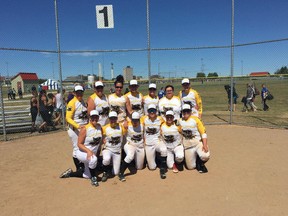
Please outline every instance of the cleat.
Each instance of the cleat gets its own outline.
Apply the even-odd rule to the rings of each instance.
[[[172,169],[174,173],[178,173],[179,171],[175,163],[174,162],[173,167]]]
[[[96,177],[92,177],[91,180],[91,185],[96,187],[99,186],[99,182],[98,184],[97,179]]]
[[[72,169],[70,168],[68,169],[62,173],[59,177],[60,178],[69,178],[71,173],[72,173]]]
[[[107,172],[103,172],[102,181],[102,182],[106,182],[108,178],[108,173]]]
[[[123,182],[127,181],[126,180],[124,174],[119,174],[118,176],[120,181]]]
[[[199,173],[207,173],[208,171],[208,170],[204,164],[203,164],[199,166],[199,169],[197,169]]]
[[[160,175],[161,179],[166,179],[166,176],[165,169],[161,168],[160,171]]]

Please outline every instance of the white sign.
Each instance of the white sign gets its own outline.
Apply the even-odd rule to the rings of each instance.
[[[113,6],[111,5],[96,5],[96,14],[97,28],[102,29],[110,28],[114,28],[113,8]]]

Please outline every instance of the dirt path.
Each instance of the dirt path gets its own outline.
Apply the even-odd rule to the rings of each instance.
[[[288,187],[288,159],[287,155],[288,149],[287,141],[288,135],[287,130],[265,129],[235,126],[207,126],[208,136],[212,157],[207,166],[210,171],[206,174],[200,174],[196,171],[184,171],[174,175],[170,170],[165,181],[159,178],[159,170],[153,171],[146,169],[138,171],[136,175],[130,175],[126,177],[127,181],[123,183],[116,178],[110,179],[105,183],[100,183],[99,188],[93,188],[88,180],[80,179],[58,179],[59,174],[67,168],[72,166],[70,142],[66,132],[62,132],[35,137],[31,137],[0,143],[0,167],[1,173],[0,184],[1,188],[0,199],[0,215],[21,215],[25,216],[38,215],[86,215],[90,214],[97,215],[167,215],[220,215],[287,215]]]

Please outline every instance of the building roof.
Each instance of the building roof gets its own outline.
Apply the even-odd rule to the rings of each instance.
[[[21,76],[21,77],[23,81],[27,80],[25,81],[29,80],[32,81],[36,80],[34,81],[38,80],[38,77],[36,73],[31,73],[19,72],[17,75],[12,78],[12,80],[19,76]]]
[[[251,71],[250,76],[268,76],[271,74],[268,72],[252,72]]]

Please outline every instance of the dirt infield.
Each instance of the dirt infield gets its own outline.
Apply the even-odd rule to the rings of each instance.
[[[105,183],[101,183],[97,189],[92,187],[89,180],[72,178],[68,179],[58,179],[59,174],[68,167],[73,167],[71,156],[72,148],[66,132],[62,132],[0,143],[0,163],[1,173],[0,184],[1,188],[0,199],[0,215],[28,215],[97,215],[174,215],[266,215],[287,215],[288,205],[288,159],[287,155],[288,149],[287,141],[288,135],[287,130],[281,130],[234,126],[207,126],[208,140],[212,155],[211,160],[206,164],[209,170],[208,174],[200,174],[196,171],[185,170],[177,174],[168,171],[166,180],[161,180],[159,176],[159,170],[153,171],[146,169],[139,171],[134,175],[126,176],[126,182],[122,183],[116,178],[110,179]]]

